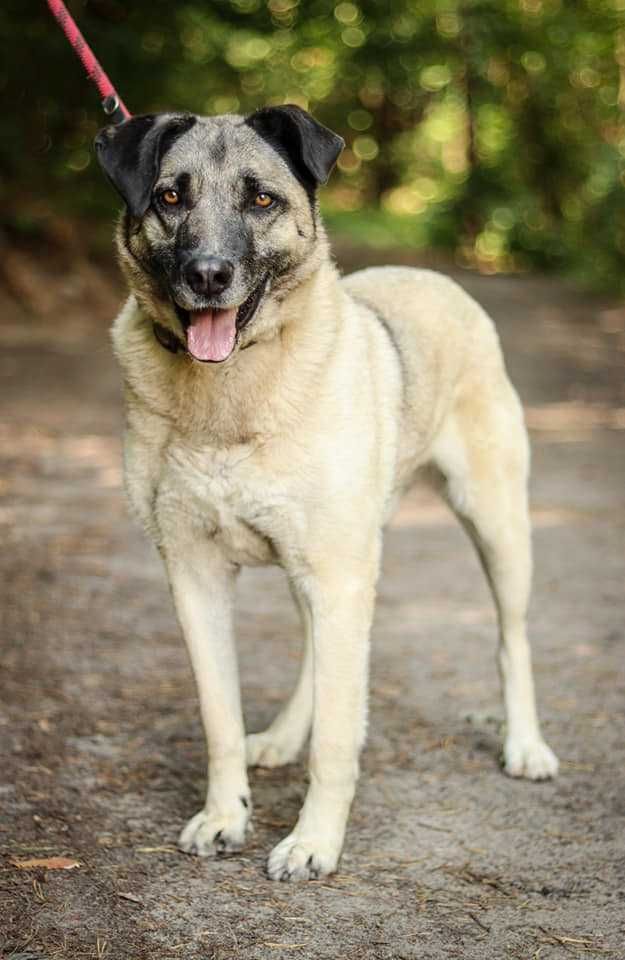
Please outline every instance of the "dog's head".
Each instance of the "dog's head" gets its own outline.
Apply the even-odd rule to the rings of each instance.
[[[315,195],[318,184],[325,183],[343,146],[343,140],[296,106],[262,108],[247,118],[231,115],[207,118],[186,114],[137,115],[120,125],[103,129],[95,141],[100,165],[127,205],[118,238],[121,259],[135,294],[153,317],[184,338],[188,352],[197,360],[219,362],[231,356],[244,329],[249,341],[252,326],[269,302],[277,300],[305,275],[317,242],[318,219]]]

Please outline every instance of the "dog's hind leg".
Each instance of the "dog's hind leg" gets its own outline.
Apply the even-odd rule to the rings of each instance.
[[[435,442],[433,459],[447,481],[446,494],[449,502],[470,536],[477,550],[494,598],[498,614],[500,638],[498,659],[503,689],[506,717],[504,768],[509,775],[537,780],[555,776],[558,769],[557,758],[542,738],[536,711],[530,650],[526,634],[526,615],[529,598],[532,566],[530,525],[527,498],[529,452],[521,407],[515,392],[503,375],[496,385],[475,384],[457,403]],[[492,395],[484,394],[490,387]]]
[[[292,594],[301,616],[305,639],[303,657],[299,675],[295,690],[286,704],[267,729],[258,733],[249,734],[246,738],[247,763],[251,766],[275,767],[294,762],[308,738],[312,721],[313,695],[313,667],[312,626],[309,608],[295,586],[291,585]]]

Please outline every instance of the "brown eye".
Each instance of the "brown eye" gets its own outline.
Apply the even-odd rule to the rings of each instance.
[[[177,191],[172,189],[167,189],[161,194],[161,198],[165,204],[172,206],[177,205],[180,201],[180,196]]]
[[[265,209],[271,206],[274,202],[272,197],[266,193],[261,192],[256,195],[255,200],[255,206]]]

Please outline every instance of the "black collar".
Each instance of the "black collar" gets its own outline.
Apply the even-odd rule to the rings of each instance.
[[[153,322],[153,331],[156,339],[165,349],[174,354],[180,351],[186,352],[186,348],[182,342],[173,331],[157,322]]]

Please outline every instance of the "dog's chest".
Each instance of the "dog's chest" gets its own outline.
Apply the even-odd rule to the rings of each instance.
[[[181,444],[174,444],[166,451],[154,501],[155,520],[159,528],[169,539],[186,530],[200,531],[214,540],[231,562],[249,565],[275,563],[277,559],[274,543],[279,534],[279,507],[284,505],[285,498],[278,479],[261,468],[255,448],[245,445],[227,449],[195,448]]]

